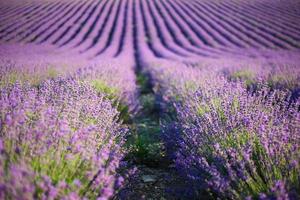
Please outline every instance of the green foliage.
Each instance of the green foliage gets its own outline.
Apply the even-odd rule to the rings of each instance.
[[[249,87],[255,83],[255,75],[253,71],[246,69],[243,69],[236,71],[231,74],[230,77],[231,79],[236,80],[240,80],[244,81],[247,87]]]
[[[267,82],[268,86],[271,88],[281,89],[285,89],[292,90],[298,87],[299,87],[299,82],[297,76],[294,74],[283,74],[277,73],[279,74],[273,74],[268,77]]]
[[[89,125],[96,125],[98,122],[98,120],[92,117],[86,117],[82,120],[84,124]]]
[[[124,123],[128,123],[132,120],[130,115],[129,108],[127,105],[121,102],[118,102],[117,105],[117,110],[120,112],[119,117],[119,118],[123,120]]]
[[[8,155],[5,160],[4,169],[7,171],[10,166],[17,163],[25,161],[31,168],[35,173],[35,177],[32,177],[36,183],[40,182],[45,175],[49,177],[53,185],[57,185],[62,181],[72,187],[75,180],[79,180],[81,184],[81,187],[75,189],[79,189],[81,193],[84,188],[88,185],[90,180],[88,180],[87,174],[91,169],[91,164],[79,154],[69,154],[69,150],[66,148],[67,146],[63,140],[59,141],[58,149],[65,149],[62,151],[56,149],[58,148],[51,148],[39,155],[32,154],[32,149],[26,144],[18,144],[12,140],[6,140],[4,143],[5,151]],[[36,190],[36,196],[39,197],[45,192],[41,189]],[[64,194],[68,194],[72,188],[66,187],[63,192]]]
[[[154,121],[151,119],[143,118],[145,119],[135,122],[135,123],[132,127],[133,134],[129,141],[129,145],[131,149],[131,152],[138,162],[152,164],[159,161],[164,155],[163,150],[162,152],[163,145],[160,139],[160,135],[161,129],[158,123]]]
[[[245,181],[241,180],[237,183],[236,189],[237,187],[238,196],[242,194],[245,196],[250,195],[258,199],[260,193],[265,193],[275,184],[274,180],[280,180],[285,179],[291,181],[296,186],[298,182],[296,170],[292,170],[291,172],[285,172],[285,168],[288,164],[286,159],[282,159],[280,162],[275,164],[274,161],[266,151],[259,138],[256,134],[250,134],[247,130],[243,128],[233,130],[229,133],[225,137],[217,139],[221,149],[225,152],[230,149],[235,149],[239,154],[238,158],[241,163],[244,159],[243,154],[245,146],[251,145],[252,149],[250,156],[251,161],[245,165],[248,172],[247,178]],[[210,148],[205,149],[207,155],[213,155],[214,150]],[[272,166],[271,168],[267,166]],[[209,149],[209,152],[206,151]],[[226,170],[223,171],[226,173]]]
[[[21,71],[13,70],[13,69],[6,74],[5,76],[1,77],[0,78],[0,88],[9,85],[15,84],[17,81],[22,84],[26,82],[35,87],[39,86],[41,82],[47,79],[51,79],[56,77],[59,76],[59,73],[55,68],[51,67],[44,71],[40,71],[33,73],[31,73],[27,71]]]
[[[130,154],[137,162],[149,165],[157,166],[164,156],[163,145],[161,138],[161,129],[157,109],[156,98],[153,93],[151,84],[150,79],[148,75],[144,73],[137,73],[137,83],[139,86],[141,95],[139,99],[142,108],[139,114],[133,119],[133,123],[131,127],[132,134],[128,140],[127,144],[130,150]]]
[[[142,95],[140,98],[140,102],[143,107],[143,109],[144,113],[151,114],[152,111],[155,110],[155,96],[151,94],[144,94],[146,95]]]
[[[91,84],[98,93],[106,94],[107,96],[107,98],[111,99],[109,100],[116,99],[119,91],[117,90],[119,89],[110,86],[103,81],[99,79],[96,79],[91,81]]]
[[[144,94],[151,93],[151,87],[149,86],[150,82],[149,78],[146,74],[140,73],[138,73],[137,76],[137,85],[141,86],[140,87],[141,94]]]
[[[50,68],[47,70],[46,77],[49,78],[54,78],[58,76],[59,74],[59,72],[54,68]]]
[[[224,149],[232,148],[236,149],[240,149],[248,142],[249,142],[251,135],[246,129],[240,128],[238,129],[233,129],[226,137],[221,139],[219,143],[220,143],[221,147]]]
[[[205,105],[198,105],[197,108],[197,113],[201,118],[203,116],[210,111],[210,110],[209,106]]]
[[[194,92],[195,91],[198,89],[198,84],[194,81],[188,80],[190,81],[185,81],[184,86],[186,90]]]
[[[129,107],[125,104],[120,101],[120,93],[119,89],[114,87],[110,86],[100,79],[93,79],[95,80],[91,80],[90,83],[92,86],[97,92],[105,95],[105,97],[112,101],[114,107],[116,107],[119,112],[120,112],[119,117],[126,123],[131,121],[131,117],[129,111]]]
[[[238,111],[240,107],[240,103],[238,97],[236,96],[234,96],[231,107],[231,111],[234,112]]]
[[[41,156],[36,157],[32,158],[31,163],[32,168],[40,175],[45,174],[49,176],[55,185],[64,180],[67,184],[72,184],[75,179],[79,179],[81,183],[85,183],[87,184],[89,180],[87,179],[86,174],[90,168],[90,164],[81,157],[81,155],[72,155],[72,158],[68,157],[68,153],[67,150],[62,152],[58,154],[56,150],[50,149]]]

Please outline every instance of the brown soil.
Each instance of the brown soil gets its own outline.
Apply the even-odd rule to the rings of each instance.
[[[137,166],[137,171],[133,177],[130,177],[130,181],[119,193],[114,199],[129,200],[140,200],[144,199],[151,200],[186,199],[179,197],[174,192],[178,189],[183,188],[182,186],[186,184],[180,177],[177,173],[173,166],[171,165],[166,168],[151,168],[147,166],[143,165]]]

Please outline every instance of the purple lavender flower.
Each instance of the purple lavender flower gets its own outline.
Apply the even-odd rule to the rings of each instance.
[[[116,171],[123,156],[122,143],[127,130],[117,122],[118,112],[112,105],[110,100],[103,98],[103,94],[99,94],[86,82],[70,77],[64,78],[50,79],[42,82],[38,88],[27,85],[15,84],[0,90],[1,129],[1,151],[6,147],[5,151],[9,156],[0,153],[1,174],[6,174],[0,179],[0,183],[4,188],[0,195],[6,198],[13,198],[32,199],[34,195],[42,199],[55,199],[59,198],[74,199],[80,199],[84,197],[92,198],[96,196],[108,198],[112,195],[117,184],[119,175]],[[5,163],[13,157],[15,158],[7,173],[2,173]],[[81,189],[91,188],[82,195]],[[92,191],[100,191],[96,194]]]
[[[298,177],[299,169],[290,164],[295,158],[299,163],[299,126],[298,101],[287,103],[289,92],[277,90],[273,91],[266,85],[255,93],[249,93],[243,82],[230,82],[218,74],[218,70],[214,71],[210,68],[196,69],[169,62],[170,63],[161,63],[150,69],[161,86],[161,91],[158,91],[159,95],[168,95],[168,100],[174,103],[177,115],[177,128],[181,133],[177,141],[176,164],[179,170],[194,186],[196,190],[206,189],[203,182],[207,182],[206,187],[216,195],[225,198],[242,198],[251,197],[256,198],[261,194],[265,193],[267,198],[276,194],[273,184],[285,182],[285,187],[276,187],[283,192],[278,193],[278,197],[287,198],[296,190],[298,180],[292,177]]]

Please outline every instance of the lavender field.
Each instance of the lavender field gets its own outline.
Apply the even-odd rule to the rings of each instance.
[[[292,0],[85,0],[0,0],[0,199],[6,200],[57,199],[73,200],[80,199],[114,200],[217,199],[277,200],[300,199],[300,0]]]

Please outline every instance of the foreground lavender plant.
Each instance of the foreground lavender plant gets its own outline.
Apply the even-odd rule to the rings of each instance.
[[[137,108],[138,104],[137,98],[138,92],[136,84],[136,80],[134,72],[132,67],[122,65],[118,62],[112,62],[102,63],[103,64],[94,63],[90,64],[90,67],[80,68],[77,70],[75,74],[79,79],[83,79],[89,82],[97,92],[103,93],[107,95],[110,99],[117,99],[121,102],[128,107],[128,113],[134,113]]]
[[[267,198],[288,199],[299,198],[299,179],[300,167],[300,142],[299,131],[300,115],[298,111],[300,103],[298,98],[297,102],[290,103],[290,93],[278,90],[270,91],[270,87],[262,85],[260,90],[250,95],[242,82],[228,82],[227,78],[219,76],[218,70],[197,69],[170,63],[170,67],[163,64],[159,67],[150,68],[157,78],[158,90],[165,100],[174,104],[177,115],[177,122],[172,130],[174,138],[168,137],[167,143],[177,146],[176,163],[178,170],[193,184],[196,197],[204,189],[208,190],[211,194],[219,197],[233,199],[254,198],[269,199]]]
[[[238,81],[242,80],[248,88],[259,88],[261,83],[266,84],[272,89],[287,90],[291,92],[293,99],[297,99],[300,95],[300,86],[299,82],[300,78],[299,63],[289,63],[285,64],[284,61],[280,61],[284,63],[264,62],[251,62],[238,65],[234,65],[230,67],[225,67],[221,70],[228,79],[232,81]]]
[[[35,198],[48,199],[73,199],[92,198],[107,199],[113,195],[114,189],[120,186],[122,179],[116,172],[123,154],[121,148],[126,130],[117,123],[118,111],[112,107],[111,102],[104,99],[102,94],[97,94],[89,84],[72,78],[59,78],[45,81],[37,88],[26,85],[15,84],[1,89],[0,94],[1,121],[0,156],[0,198],[31,199]]]
[[[16,83],[17,81],[21,84],[25,83],[26,82],[34,86],[38,86],[42,81],[50,78],[54,78],[62,74],[62,68],[59,69],[52,66],[46,63],[31,65],[30,67],[24,64],[18,64],[15,62],[11,60],[2,60],[1,58],[0,63],[0,86],[1,88],[6,86],[12,84]]]
[[[299,106],[299,102],[289,105],[286,101],[286,94],[278,91],[270,93],[267,89],[254,96],[248,95],[245,89],[239,85],[224,83],[224,87],[220,88],[206,88],[198,91],[189,103],[185,106],[178,105],[177,110],[182,132],[182,139],[176,163],[186,171],[187,175],[196,185],[196,187],[203,186],[208,187],[219,196],[229,198],[244,198],[249,196],[256,197],[262,193],[265,193],[267,197],[286,195],[294,198],[298,195],[296,191],[299,191],[299,167],[300,157],[299,153],[300,147],[299,127],[300,117],[298,110]],[[280,184],[283,189],[283,194],[272,191],[276,184]]]

